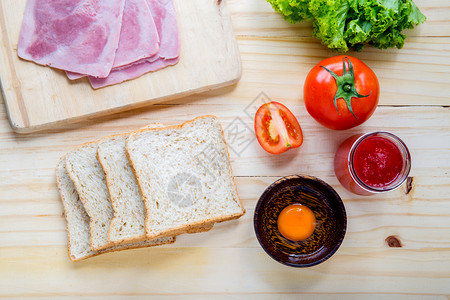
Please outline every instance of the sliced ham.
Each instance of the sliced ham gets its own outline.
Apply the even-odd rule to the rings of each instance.
[[[180,46],[179,35],[176,12],[174,5],[172,0],[146,0],[149,6],[152,13],[153,17],[158,33],[160,37],[160,49],[158,54],[160,58],[169,59],[177,58],[180,53]]]
[[[121,32],[119,42],[119,46],[117,50],[113,68],[123,67],[144,58],[148,58],[158,53],[160,41],[153,17],[149,7],[145,0],[126,0]]]
[[[159,36],[149,7],[146,0],[126,0],[124,9],[119,41],[112,69],[120,68],[129,65],[146,58],[155,57],[159,49]],[[87,76],[84,74],[66,72],[69,79],[74,80]]]
[[[88,76],[85,74],[73,73],[73,72],[66,71],[66,73],[67,77],[71,80],[75,80]]]
[[[18,48],[18,54],[21,58],[67,71],[99,77],[105,77],[109,74],[114,62],[116,50],[118,46],[125,0],[106,1],[88,0],[28,0],[22,25]]]
[[[110,75],[106,78],[95,78],[90,75],[89,79],[93,88],[96,89],[111,85],[117,84],[125,81],[137,78],[149,72],[153,72],[177,63],[179,59],[180,47],[178,27],[175,7],[172,0],[146,0],[149,6],[157,29],[160,40],[159,52],[154,56],[143,60],[130,66],[116,69],[111,71]]]
[[[172,65],[174,65],[178,62],[179,58],[169,59],[168,60],[160,58],[155,61],[151,62],[145,62],[133,65],[129,67],[119,70],[113,70],[108,77],[104,78],[99,78],[89,77],[89,81],[94,89],[98,89],[103,87],[112,85],[116,84],[139,77],[147,73],[157,71]]]

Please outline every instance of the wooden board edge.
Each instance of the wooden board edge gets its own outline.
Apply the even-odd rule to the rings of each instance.
[[[17,86],[19,81],[16,74],[11,53],[7,49],[11,43],[8,33],[6,29],[6,24],[4,14],[4,8],[2,3],[0,3],[0,31],[2,38],[0,39],[4,42],[0,46],[5,53],[6,60],[7,60],[5,68],[9,68],[11,73],[11,84],[6,84],[2,79],[0,75],[0,89],[4,104],[6,108],[7,115],[13,130],[19,129],[22,127],[27,127],[30,125],[28,115],[19,86]],[[9,98],[6,92],[8,87],[10,89],[13,91],[11,96],[14,96],[16,105],[16,107],[9,107],[8,102],[9,102]],[[17,115],[17,118],[23,121],[19,124],[13,121],[15,118],[13,114]]]
[[[66,126],[76,124],[74,123],[79,123],[80,127],[95,118],[101,118],[106,116],[139,108],[179,98],[190,96],[236,84],[242,78],[242,64],[239,56],[238,68],[236,71],[236,75],[230,80],[216,84],[206,86],[196,89],[190,90],[156,99],[145,100],[127,105],[89,114],[47,123],[27,126],[15,124],[12,121],[8,113],[10,124],[14,132],[20,134],[29,134],[39,132],[39,133],[50,130],[64,130]],[[5,103],[7,108],[6,101]]]

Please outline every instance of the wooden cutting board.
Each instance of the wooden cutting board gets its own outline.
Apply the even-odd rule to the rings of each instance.
[[[10,122],[14,130],[19,133],[26,133],[53,128],[103,115],[109,114],[221,87],[237,82],[241,75],[241,64],[239,51],[233,31],[230,14],[225,1],[215,0],[174,0],[178,16],[181,45],[180,62],[176,65],[121,84],[97,90],[92,89],[87,79],[72,81],[68,80],[63,71],[42,66],[17,58],[17,46],[26,0],[1,0],[0,5],[0,79],[2,93],[5,101]]]

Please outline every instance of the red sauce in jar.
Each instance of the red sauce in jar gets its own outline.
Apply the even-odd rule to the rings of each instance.
[[[353,163],[355,172],[362,182],[371,187],[380,188],[387,186],[395,181],[402,172],[404,160],[401,151],[394,143],[387,139],[382,137],[373,136],[365,139],[358,145],[354,152]]]

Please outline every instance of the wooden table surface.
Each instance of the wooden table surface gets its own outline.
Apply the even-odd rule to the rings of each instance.
[[[309,70],[322,59],[334,55],[311,36],[311,23],[289,25],[263,0],[228,0],[242,57],[243,73],[241,81],[234,86],[83,123],[59,130],[27,135],[14,134],[7,119],[2,98],[0,106],[0,297],[46,299],[50,297],[71,298],[82,296],[86,299],[134,299],[152,296],[165,299],[187,297],[205,299],[230,297],[260,299],[294,298],[309,299],[450,299],[450,8],[447,0],[415,0],[428,19],[426,23],[409,32],[405,47],[400,50],[379,50],[368,47],[362,53],[349,53],[360,58],[374,70],[379,79],[381,87],[380,105],[370,120],[357,128],[338,132],[329,130],[316,123],[307,113],[302,98],[303,82]],[[77,263],[71,262],[67,256],[65,223],[54,177],[54,169],[58,158],[77,145],[112,134],[130,131],[155,121],[167,124],[176,124],[203,114],[214,114],[218,116],[225,130],[231,153],[232,165],[239,192],[247,212],[241,219],[216,225],[211,232],[180,236],[175,244],[154,248],[131,250],[103,255]],[[292,174],[307,174],[321,178],[334,187],[344,201],[348,216],[348,230],[342,246],[332,258],[320,265],[305,269],[289,268],[274,261],[261,249],[254,235],[252,220],[256,201],[267,186],[280,177]],[[412,155],[410,186],[404,185],[396,191],[371,197],[356,196],[343,189],[333,174],[333,156],[338,144],[351,134],[386,129],[400,136],[408,145]],[[252,113],[264,97],[283,102],[293,111],[302,125],[305,139],[302,147],[277,156],[266,154],[254,139]],[[389,247],[385,239],[394,235],[401,241],[402,247]]]

